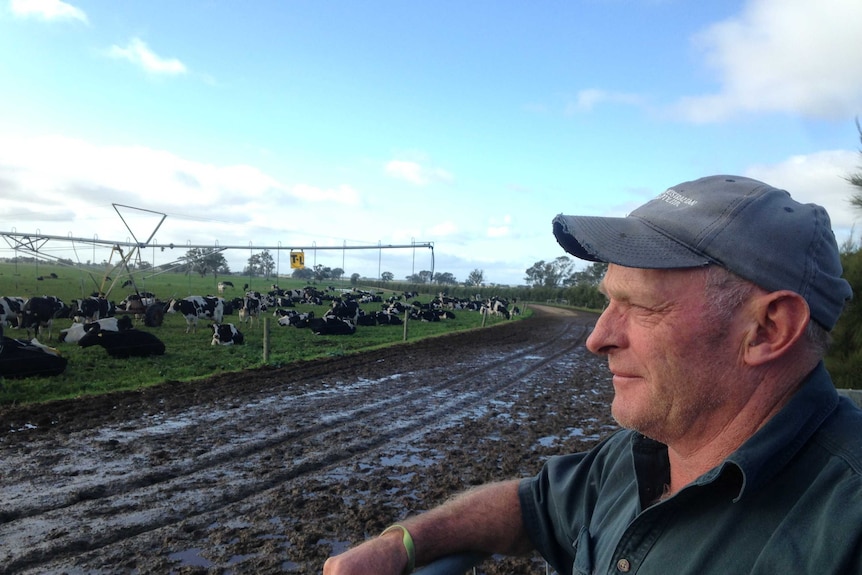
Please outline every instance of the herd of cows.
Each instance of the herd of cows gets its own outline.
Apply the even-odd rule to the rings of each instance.
[[[185,319],[186,333],[195,332],[200,321],[207,322],[212,333],[211,345],[235,345],[244,343],[244,336],[237,324],[224,321],[225,317],[237,313],[239,326],[251,328],[263,313],[271,314],[280,326],[310,329],[316,335],[347,335],[355,333],[357,326],[400,325],[404,319],[431,322],[454,318],[457,310],[470,310],[507,318],[520,311],[501,298],[453,298],[441,293],[427,303],[418,302],[416,292],[407,292],[384,299],[381,294],[360,290],[320,290],[309,285],[302,289],[284,290],[274,285],[269,292],[246,291],[243,297],[193,296],[162,302],[151,293],[143,292],[131,295],[118,304],[98,295],[66,302],[55,296],[20,297],[0,296],[0,377],[52,376],[62,373],[68,362],[57,349],[43,343],[52,340],[54,320],[61,318],[73,319],[71,327],[60,330],[57,340],[83,347],[102,346],[109,356],[119,358],[165,354],[165,345],[154,333],[134,328],[135,320],[149,327],[160,326],[165,313],[180,313]],[[9,338],[3,331],[8,328],[26,331],[26,339]],[[300,304],[326,307],[324,313],[294,309]],[[368,304],[377,308],[370,312]]]

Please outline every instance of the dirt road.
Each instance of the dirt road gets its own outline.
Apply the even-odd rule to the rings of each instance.
[[[381,531],[388,523],[428,508],[461,489],[488,481],[535,473],[547,455],[586,448],[615,427],[608,410],[612,390],[605,364],[582,348],[593,316],[536,308],[534,318],[378,351],[220,377],[196,383],[170,383],[145,391],[0,411],[0,573],[318,573],[326,557]],[[485,562],[482,573],[544,573],[543,564],[534,558]]]

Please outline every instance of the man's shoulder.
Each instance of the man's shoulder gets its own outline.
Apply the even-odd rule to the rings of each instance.
[[[846,397],[852,400],[858,407],[862,408],[862,389],[837,389],[838,394],[842,396]]]
[[[850,399],[842,397],[834,411],[821,427],[816,437],[817,443],[830,452],[833,456],[843,459],[854,472],[862,478],[862,410]]]
[[[577,468],[584,472],[601,470],[621,464],[626,465],[630,464],[633,447],[643,441],[649,444],[653,442],[636,432],[626,429],[619,429],[612,432],[586,451],[575,452],[551,456],[545,463],[543,467],[543,472],[557,479],[568,476]]]

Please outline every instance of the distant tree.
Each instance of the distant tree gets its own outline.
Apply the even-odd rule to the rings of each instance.
[[[336,267],[331,270],[331,275],[332,279],[337,280],[341,279],[345,272],[342,268]]]
[[[526,270],[525,280],[529,285],[553,288],[559,287],[571,276],[574,263],[568,256],[560,256],[551,262],[541,260],[533,264],[533,266]]]
[[[324,281],[332,277],[332,269],[321,264],[313,265],[313,277],[315,281]]]
[[[352,273],[350,277],[350,281],[351,285],[356,286],[359,282],[360,277],[361,277],[359,273]]]
[[[387,271],[386,272],[382,272],[380,277],[381,281],[385,282],[389,282],[393,281],[394,277],[394,273]]]
[[[841,261],[843,269],[843,276],[851,285],[853,297],[845,308],[832,332],[833,343],[826,358],[826,362],[836,386],[862,389],[862,300],[862,249],[851,236],[841,247]],[[857,189],[853,191],[850,200],[852,206],[858,210],[862,210],[862,165],[859,170],[845,178]],[[862,141],[862,129],[857,118],[856,124]]]
[[[264,250],[260,255],[260,267],[262,274],[266,279],[272,276],[276,266],[276,264],[269,250]]]
[[[255,276],[260,275],[266,278],[271,276],[276,267],[274,259],[268,250],[264,250],[263,252],[253,254],[248,258],[246,267],[243,271],[243,275]]]
[[[295,279],[306,281],[312,280],[314,277],[314,272],[311,268],[306,267],[302,268],[297,268],[292,270],[291,277]]]
[[[465,285],[470,286],[481,286],[484,282],[484,274],[483,270],[477,269],[473,269],[468,276],[467,280],[465,281]]]
[[[527,284],[533,286],[544,286],[544,283],[547,264],[544,260],[539,260],[526,270],[524,279]]]
[[[221,251],[214,248],[192,248],[187,251],[185,256],[181,256],[179,259],[184,262],[183,267],[186,274],[197,273],[202,277],[210,273],[215,277],[220,273],[229,274],[230,270],[228,265]]]
[[[417,274],[413,274],[406,277],[407,281],[412,283],[416,283],[425,284],[431,282],[432,273],[428,270],[422,270]]]
[[[862,165],[859,171],[850,175],[846,178],[852,185],[860,189],[852,193],[850,200],[852,206],[858,210],[862,210]],[[862,141],[862,126],[857,118],[856,122],[857,130],[860,135],[860,141]],[[862,150],[860,150],[860,154],[862,154]]]
[[[261,256],[258,252],[257,254],[253,254],[248,258],[246,266],[243,271],[243,275],[254,276],[258,275],[261,270]]]
[[[608,264],[603,262],[594,262],[582,271],[572,273],[568,278],[564,279],[564,285],[570,286],[573,285],[581,285],[598,286],[607,271]]]
[[[455,277],[452,273],[448,272],[442,273],[434,273],[434,281],[438,284],[449,284],[454,285],[458,283]]]

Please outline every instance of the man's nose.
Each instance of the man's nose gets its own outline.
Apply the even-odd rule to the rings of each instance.
[[[613,338],[618,330],[614,330],[612,318],[614,312],[610,304],[602,313],[597,320],[591,332],[586,341],[586,346],[589,351],[597,355],[607,354],[610,348],[614,346]]]

